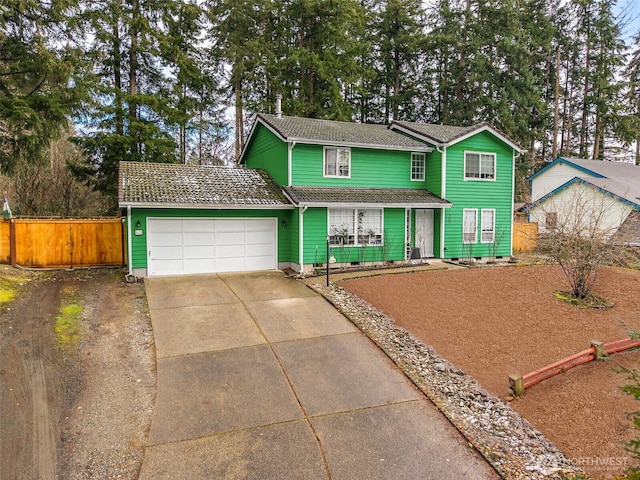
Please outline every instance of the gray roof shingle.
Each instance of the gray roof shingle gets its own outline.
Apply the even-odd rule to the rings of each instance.
[[[328,120],[314,119],[290,116],[280,116],[269,114],[258,114],[257,118],[275,131],[279,136],[288,141],[294,141],[304,143],[321,143],[338,145],[372,147],[392,149],[402,148],[423,151],[431,151],[430,147],[419,141],[397,132],[390,130],[386,125],[365,124]]]
[[[391,206],[438,207],[445,208],[450,207],[451,203],[426,190],[410,189],[355,188],[309,187],[285,187],[284,191],[296,205],[329,205],[333,204],[354,205],[380,205]]]
[[[478,124],[464,127],[435,124],[430,124],[411,122],[397,121],[393,121],[389,128],[399,127],[407,133],[416,135],[429,141],[437,145],[448,145],[463,137],[485,129],[490,131],[519,151],[524,151],[525,149],[507,135],[497,129],[487,122],[483,122]]]
[[[181,164],[134,162],[119,162],[119,183],[118,200],[120,206],[157,206],[187,208],[293,208],[278,185],[267,172],[262,170],[216,166],[185,165]]]
[[[561,157],[565,160],[581,168],[605,178],[600,178],[583,173],[576,176],[612,193],[617,196],[637,205],[640,205],[640,166],[629,163],[616,162],[597,160],[591,160],[569,157]]]

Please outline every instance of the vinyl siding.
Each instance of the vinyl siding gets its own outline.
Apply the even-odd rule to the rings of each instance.
[[[531,180],[531,202],[533,203],[545,195],[577,176],[585,175],[584,172],[574,167],[564,163],[557,163]]]
[[[388,188],[425,188],[425,181],[411,181],[411,151],[381,150],[358,148],[351,148],[351,161],[350,178],[324,178],[323,173],[323,163],[324,145],[317,145],[297,144],[293,150],[292,184],[300,186],[326,186],[349,187]],[[430,174],[427,170],[425,177]]]
[[[244,156],[245,164],[246,168],[256,168],[263,169],[269,172],[276,182],[281,185],[287,185],[288,179],[288,145],[280,139],[263,125],[258,123],[250,144],[248,146]]]
[[[295,262],[293,252],[297,247],[298,229],[297,212],[290,210],[211,210],[189,209],[144,209],[132,208],[132,268],[147,268],[147,260],[146,221],[148,217],[159,218],[259,218],[263,217],[278,218],[278,262]],[[138,220],[144,233],[141,237],[133,235],[133,231]],[[284,219],[286,226],[281,225]]]
[[[334,257],[338,263],[365,262],[389,260],[404,260],[405,209],[400,208],[384,209],[383,213],[384,223],[384,246],[348,246],[343,248],[335,247],[330,247],[330,255]],[[310,208],[303,214],[304,228],[304,264],[308,265],[316,263],[326,263],[327,213],[327,208]]]
[[[497,256],[509,256],[511,252],[512,218],[513,214],[512,184],[513,180],[513,149],[487,132],[483,132],[447,148],[446,167],[446,199],[454,205],[445,211],[445,258],[458,258],[469,255],[469,249],[462,246],[462,232],[463,210],[469,208],[478,209],[478,243],[472,245],[471,255],[475,257],[484,257],[492,255],[492,244],[480,243],[481,209],[495,209],[495,234],[498,245]],[[496,153],[496,181],[484,180],[464,180],[464,151]]]

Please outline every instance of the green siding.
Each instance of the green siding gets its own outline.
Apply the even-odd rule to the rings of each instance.
[[[147,268],[147,260],[146,221],[148,217],[157,218],[258,218],[265,217],[278,218],[278,262],[292,262],[297,257],[298,227],[297,213],[292,210],[248,210],[244,209],[232,210],[173,209],[142,209],[132,208],[131,219],[134,231],[139,220],[144,234],[140,236],[134,236],[132,230],[132,268]],[[281,225],[284,220],[286,226]]]
[[[426,158],[425,175],[425,188],[436,195],[441,196],[442,184],[442,154],[436,150],[432,152],[427,154]]]
[[[263,125],[258,123],[250,144],[248,146],[244,156],[244,161],[247,168],[256,168],[263,169],[269,172],[276,182],[283,186],[288,184],[288,145],[280,139]]]
[[[480,231],[481,209],[495,209],[495,225],[496,239],[501,237],[496,255],[507,256],[511,254],[512,217],[513,213],[512,185],[513,177],[513,149],[488,132],[483,132],[446,149],[446,199],[453,203],[453,207],[445,211],[445,258],[459,258],[469,255],[469,248],[462,243],[462,227],[463,209],[474,208],[478,210],[478,242],[472,246],[471,255],[475,257],[483,257],[492,255],[492,245],[480,243]],[[464,151],[496,152],[496,181],[464,179]]]
[[[338,263],[365,262],[389,260],[395,261],[404,260],[405,211],[402,207],[393,209],[384,209],[384,246],[368,246],[334,247],[330,247],[330,255],[334,257]],[[326,249],[326,238],[328,230],[327,223],[327,208],[309,208],[303,215],[304,231],[304,264],[326,263],[327,258]]]
[[[324,178],[323,173],[323,145],[317,145],[297,144],[293,149],[292,184],[302,186],[362,187],[377,188],[425,188],[425,182],[411,181],[411,151],[381,150],[358,148],[351,148],[351,178]]]

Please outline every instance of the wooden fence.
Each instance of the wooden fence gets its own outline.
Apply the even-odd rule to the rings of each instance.
[[[125,265],[125,229],[121,218],[109,218],[107,219],[11,219],[0,222],[0,263],[19,265],[25,267],[61,267],[68,268],[94,266],[116,266]]]
[[[535,250],[537,246],[538,224],[536,223],[522,222],[515,221],[513,225],[513,252],[515,253],[530,252]]]

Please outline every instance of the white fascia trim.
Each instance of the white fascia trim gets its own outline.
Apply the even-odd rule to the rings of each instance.
[[[299,206],[302,207],[343,208],[375,208],[379,209],[384,208],[402,208],[425,209],[436,209],[440,208],[443,209],[452,207],[452,204],[443,204],[439,203],[429,204],[419,204],[411,203],[391,204],[369,203],[355,203],[300,203]]]
[[[469,132],[462,136],[456,138],[450,142],[444,145],[446,146],[450,146],[460,142],[478,134],[483,132],[488,131],[515,150],[523,152],[527,151],[497,131],[493,128],[487,125],[484,126]]]
[[[428,153],[433,151],[433,147],[423,146],[412,146],[368,144],[349,142],[326,141],[319,139],[306,139],[296,138],[294,139],[289,139],[289,141],[306,144],[327,146],[330,147],[345,147],[371,149],[388,150],[414,152],[424,152]]]
[[[437,149],[441,154],[441,198],[446,199],[446,192],[447,170],[447,147],[445,146]],[[442,213],[440,220],[440,258],[445,258],[445,230],[446,226],[445,219],[445,212]]]
[[[288,142],[287,175],[288,175],[287,180],[287,186],[292,186],[292,151],[296,144],[295,140],[290,142]]]
[[[514,213],[515,185],[515,166],[516,158],[520,153],[515,150],[513,151],[512,166],[512,174],[511,197],[510,227],[509,237],[510,241],[510,255],[513,255],[513,231]],[[494,236],[495,234],[495,226],[494,228]]]
[[[239,164],[244,164],[243,160],[245,152],[248,147],[250,140],[253,135],[259,120],[260,119],[256,120],[252,126],[251,130],[244,145],[241,153],[239,157]]]
[[[119,204],[120,207],[135,208],[164,208],[187,209],[216,210],[290,210],[296,208],[292,205],[262,205],[248,204],[244,205],[230,204],[193,204],[171,203],[150,202],[148,203],[126,203],[124,202]]]
[[[303,261],[304,251],[303,247],[304,243],[304,214],[308,207],[302,207],[302,205],[299,209],[299,262],[300,268],[299,273],[304,273],[304,263]]]

